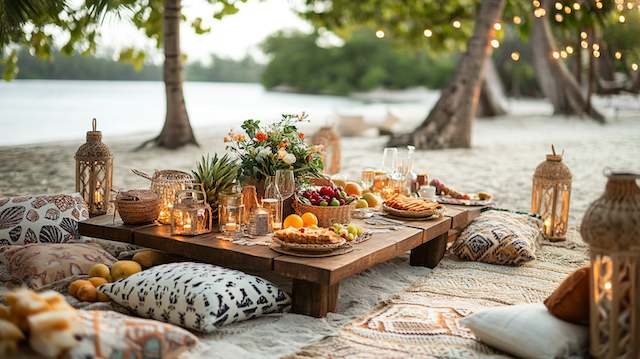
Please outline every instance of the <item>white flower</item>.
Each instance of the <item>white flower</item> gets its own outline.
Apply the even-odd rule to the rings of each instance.
[[[258,158],[262,158],[267,157],[271,155],[272,151],[270,147],[265,147],[261,149],[260,149],[257,155]]]
[[[287,153],[282,160],[287,164],[290,165],[296,162],[296,158],[295,155],[291,154],[292,153]]]

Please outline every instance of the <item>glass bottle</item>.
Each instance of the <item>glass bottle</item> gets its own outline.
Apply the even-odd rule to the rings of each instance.
[[[270,211],[272,218],[272,226],[273,230],[281,229],[282,225],[282,198],[274,176],[269,176],[265,181],[265,187],[264,196],[262,202],[262,206],[266,208]]]

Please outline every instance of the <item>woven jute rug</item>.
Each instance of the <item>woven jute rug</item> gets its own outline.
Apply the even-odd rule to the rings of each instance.
[[[447,255],[439,265],[427,276],[364,316],[345,325],[336,336],[326,338],[303,349],[290,357],[295,358],[322,357],[329,358],[401,358],[410,357],[433,358],[504,358],[508,356],[483,344],[467,329],[458,325],[458,319],[488,307],[525,303],[538,303],[543,301],[570,272],[588,263],[587,249],[574,227],[570,232],[567,241],[558,243],[544,242],[537,252],[537,259],[521,267],[511,267],[460,261]]]

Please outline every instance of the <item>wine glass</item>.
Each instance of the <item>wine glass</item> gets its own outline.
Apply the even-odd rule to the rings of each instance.
[[[368,167],[362,170],[361,179],[363,185],[365,189],[369,189],[373,186],[375,177],[375,169],[370,167]]]
[[[293,195],[295,190],[295,181],[294,174],[293,170],[281,169],[276,171],[275,180],[277,186],[283,201],[287,199]]]
[[[384,149],[383,154],[382,165],[382,169],[386,171],[390,175],[395,171],[398,154],[398,149],[394,147],[388,147]]]

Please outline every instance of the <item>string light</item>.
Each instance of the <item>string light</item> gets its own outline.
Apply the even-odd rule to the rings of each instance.
[[[555,4],[555,8],[558,10],[562,10],[563,8],[563,4],[559,2],[556,2]]]
[[[552,56],[555,59],[559,59],[560,57],[560,53],[557,51],[553,51]]]
[[[375,34],[377,38],[381,39],[384,38],[385,34],[383,30],[377,30]]]
[[[461,22],[457,20],[454,20],[452,24],[454,28],[459,29],[461,26]]]
[[[497,22],[494,25],[494,29],[498,31],[500,31],[502,28],[501,24]]]
[[[564,9],[564,11],[566,14],[570,14],[571,12],[572,11],[570,7],[566,6]]]
[[[519,61],[520,57],[520,53],[516,51],[515,51],[511,53],[511,59],[516,62]]]
[[[581,40],[581,47],[585,49],[588,48],[588,42],[583,40],[582,42]]]
[[[598,9],[602,9],[603,5],[601,2],[596,2],[596,4],[595,4]]]
[[[540,7],[540,2],[537,0],[533,0],[533,3],[532,1],[533,6],[537,8]]]
[[[543,8],[538,8],[534,11],[534,15],[539,18],[540,17],[542,17],[546,15],[546,10]]]
[[[565,46],[567,47],[565,49],[568,54],[573,54],[574,50],[573,47],[569,46]]]
[[[618,19],[618,20],[620,23],[624,23],[626,20],[625,16],[624,15],[620,15]]]
[[[614,57],[618,60],[620,60],[622,57],[622,53],[620,51],[616,51],[614,54]]]
[[[596,50],[593,51],[593,55],[596,59],[597,58],[600,56],[600,52]]]
[[[499,41],[495,39],[492,39],[490,43],[493,48],[498,48],[500,45]]]
[[[588,37],[587,33],[583,31],[584,32],[581,32],[580,36],[582,39],[586,39]]]
[[[635,5],[631,2],[628,2],[627,4],[627,8],[630,10],[632,10],[634,6]]]
[[[433,35],[432,30],[428,29],[425,29],[423,33],[425,37],[429,38],[430,37]]]
[[[598,51],[600,48],[598,44],[596,43],[595,42],[592,46],[592,47],[594,51]]]
[[[517,25],[519,25],[523,22],[522,21],[521,17],[517,16],[514,16],[513,19],[513,23]]]
[[[575,2],[574,4],[573,2],[573,9],[577,11],[580,10],[581,7],[579,3]]]
[[[632,63],[631,67],[633,71],[637,71],[638,69],[638,64],[634,63]]]
[[[622,4],[618,4],[616,7],[616,8],[618,11],[622,11],[624,10],[624,6]]]
[[[562,22],[563,20],[563,16],[560,14],[555,14],[555,21],[558,22]]]
[[[563,58],[567,58],[568,55],[566,51],[563,50],[560,52],[560,56]]]

